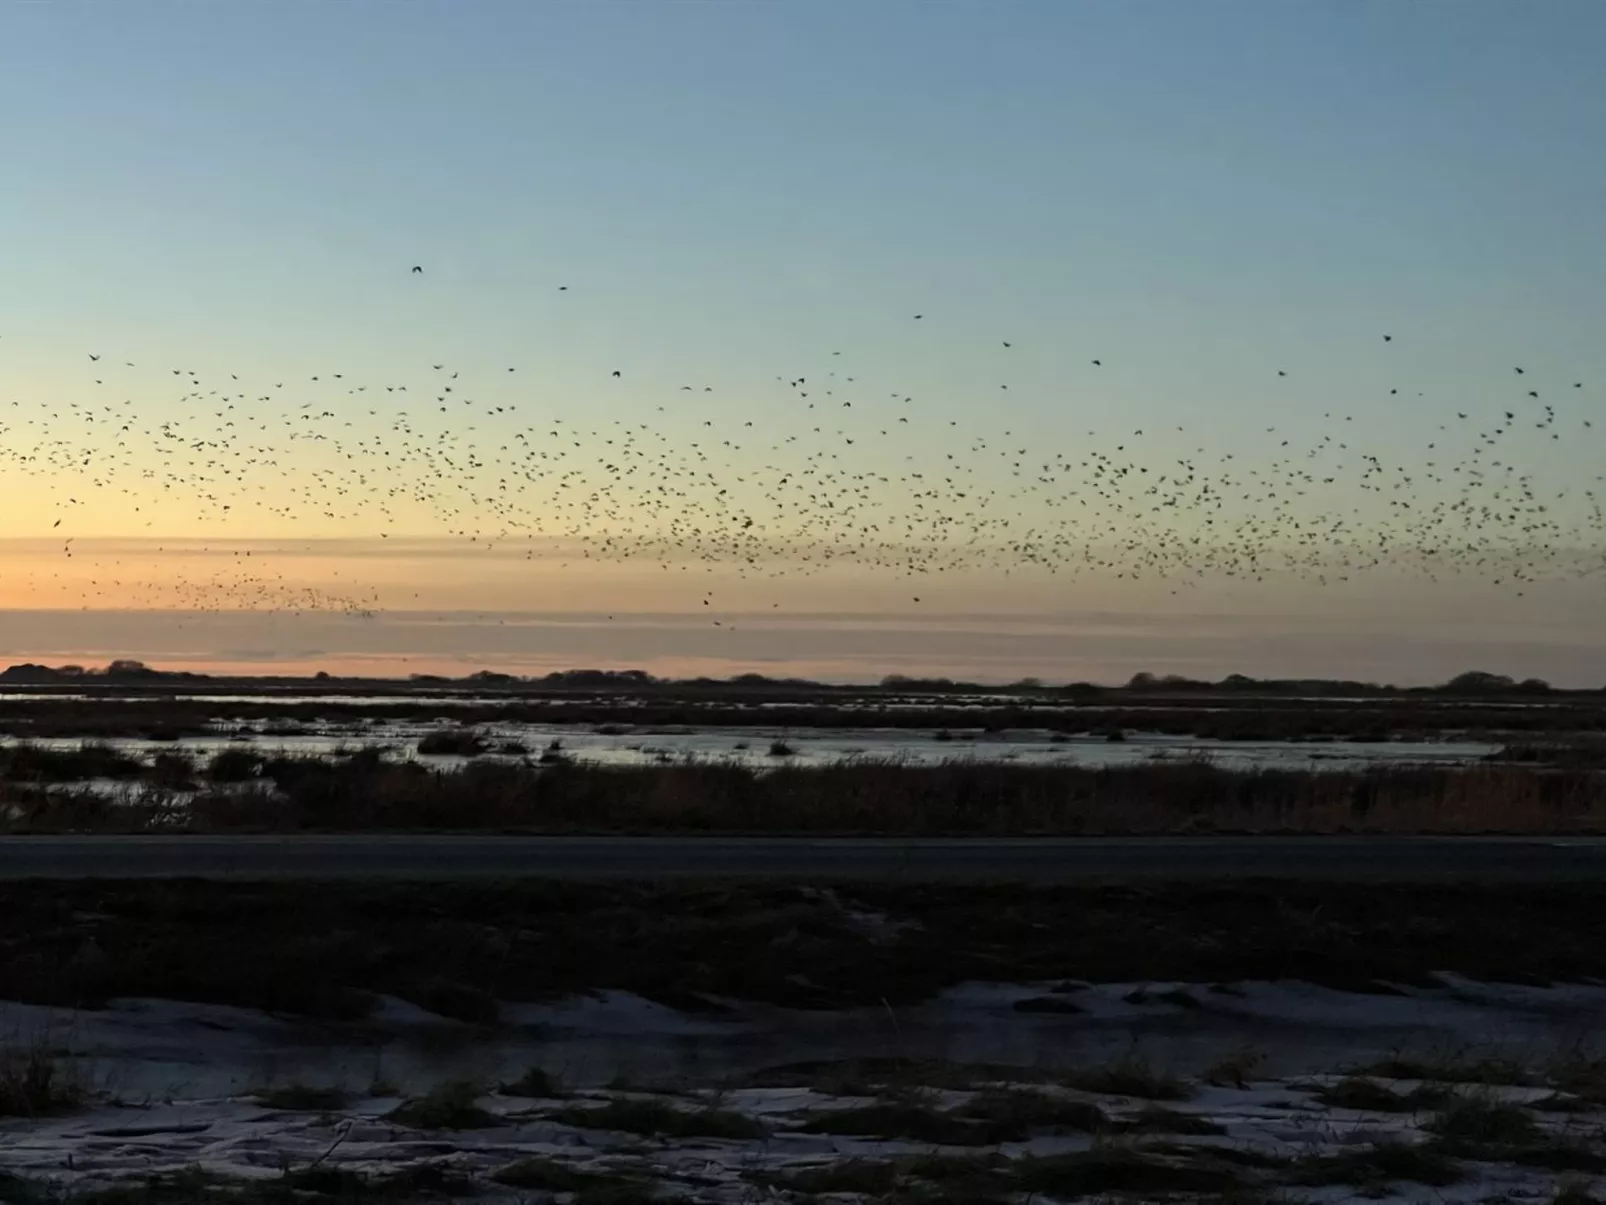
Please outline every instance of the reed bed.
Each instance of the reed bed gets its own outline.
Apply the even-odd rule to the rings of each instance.
[[[137,783],[89,787],[0,778],[0,830],[14,832],[232,832],[498,830],[538,833],[835,834],[934,836],[1256,834],[1606,834],[1606,773],[1592,764],[1487,763],[1464,766],[1381,765],[1355,769],[1230,768],[1202,760],[1168,759],[1115,767],[1005,764],[958,760],[922,765],[870,758],[809,765],[778,757],[756,767],[731,761],[689,761],[643,766],[606,766],[566,760],[474,761],[448,769],[389,759],[372,747],[338,757],[229,755],[203,772],[193,790],[179,790],[150,775]]]

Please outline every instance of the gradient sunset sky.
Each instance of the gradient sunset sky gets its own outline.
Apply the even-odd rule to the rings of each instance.
[[[94,455],[120,424],[83,425],[83,412],[196,432],[210,413],[174,388],[172,366],[207,382],[290,383],[282,405],[350,406],[348,439],[378,439],[392,422],[329,383],[429,380],[432,363],[459,367],[482,401],[572,425],[635,425],[669,448],[745,427],[789,432],[799,417],[780,379],[835,369],[917,401],[896,453],[934,465],[976,459],[977,440],[1068,450],[1142,428],[1154,464],[1194,454],[1258,464],[1352,416],[1353,441],[1427,474],[1447,418],[1513,406],[1516,365],[1562,416],[1502,452],[1568,508],[1606,473],[1606,160],[1594,150],[1606,104],[1606,7],[1594,0],[1215,0],[777,0],[770,2],[13,3],[0,15],[0,661],[137,657],[176,667],[544,670],[569,665],[875,678],[887,672],[1114,679],[1137,671],[1332,675],[1426,682],[1471,667],[1594,686],[1606,682],[1606,571],[1540,581],[1518,596],[1474,575],[1427,580],[1387,571],[1344,583],[1206,581],[1178,596],[1162,583],[968,569],[918,584],[856,564],[785,580],[594,559],[554,527],[536,554],[468,542],[429,508],[398,509],[384,533],[370,514],[296,509],[307,480],[355,469],[313,446],[250,482],[228,512],[157,484],[160,465],[134,451],[112,478]],[[300,605],[309,597],[357,600],[371,616],[334,615]],[[868,471],[893,444],[854,447]],[[722,628],[710,631],[701,601],[713,589]],[[511,420],[483,434],[510,447]]]

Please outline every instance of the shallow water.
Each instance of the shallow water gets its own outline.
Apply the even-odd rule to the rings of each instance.
[[[691,758],[770,766],[786,761],[808,765],[851,759],[896,760],[919,766],[958,760],[1035,765],[1076,764],[1096,767],[1138,764],[1170,758],[1204,758],[1231,768],[1345,769],[1382,763],[1450,765],[1472,763],[1497,751],[1497,745],[1466,741],[1329,742],[1227,741],[1186,736],[1134,733],[1115,743],[1103,737],[1061,737],[1043,730],[1021,729],[996,733],[956,730],[944,741],[928,731],[891,728],[817,729],[765,725],[748,728],[666,727],[603,733],[563,725],[499,723],[475,726],[494,748],[513,741],[533,755],[557,743],[565,753],[583,762],[612,765],[662,764]],[[418,756],[416,746],[424,736],[444,726],[442,720],[370,721],[361,723],[276,725],[218,724],[216,735],[169,741],[115,739],[105,743],[146,759],[161,751],[185,751],[203,760],[226,748],[247,748],[321,757],[367,744],[388,746],[392,755],[444,767],[462,764],[462,757]],[[74,750],[84,742],[77,737],[34,741],[45,748]],[[785,759],[770,755],[774,741],[783,741],[794,753]],[[19,743],[16,738],[0,738],[0,745]]]

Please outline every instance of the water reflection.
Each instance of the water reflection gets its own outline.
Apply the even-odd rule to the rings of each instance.
[[[517,760],[555,746],[577,761],[610,765],[651,765],[693,759],[731,761],[758,766],[779,764],[770,747],[781,740],[794,752],[784,761],[811,765],[848,759],[883,759],[924,766],[955,760],[1041,765],[1121,766],[1170,758],[1204,758],[1228,768],[1342,769],[1381,763],[1449,765],[1471,763],[1498,751],[1499,745],[1468,741],[1319,742],[1242,741],[1131,732],[1120,742],[1100,736],[1068,736],[1027,728],[996,733],[946,729],[943,734],[901,728],[795,729],[777,725],[704,729],[689,727],[595,731],[550,724],[493,723],[475,727],[491,748],[490,757]],[[204,760],[227,748],[251,747],[266,753],[328,756],[366,746],[383,746],[387,756],[443,767],[462,765],[464,757],[418,755],[418,741],[448,721],[443,720],[281,725],[216,724],[214,734],[173,740],[121,738],[105,742],[117,749],[147,759],[162,751],[182,751]],[[30,742],[49,749],[74,750],[85,742],[80,738],[54,738]],[[18,738],[0,738],[0,745],[20,743]]]

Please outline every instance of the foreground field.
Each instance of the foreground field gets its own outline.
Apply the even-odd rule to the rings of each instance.
[[[499,1085],[452,1080],[411,1098],[380,1082],[361,1092],[300,1084],[271,1084],[244,1098],[143,1101],[72,1094],[64,1085],[37,1101],[55,1115],[0,1122],[0,1193],[8,1202],[86,1205],[272,1205],[481,1199],[489,1202],[563,1200],[582,1205],[622,1205],[671,1200],[726,1205],[761,1201],[981,1205],[988,1202],[1171,1201],[1234,1205],[1377,1199],[1432,1202],[1590,1202],[1593,1181],[1606,1175],[1606,1081],[1599,1063],[1583,1061],[1528,1067],[1504,1061],[1384,1062],[1291,1080],[1260,1075],[1247,1055],[1220,1064],[1199,1080],[1181,1078],[1136,1059],[1062,1072],[893,1059],[772,1067],[735,1083],[654,1091],[616,1087],[574,1092],[541,1071],[513,1075]]]
[[[647,1201],[1051,1205],[1058,1202],[1326,1205],[1347,1200],[1583,1205],[1606,1179],[1606,947],[1606,888],[1256,884],[1067,889],[1002,886],[247,884],[37,882],[0,885],[0,1200],[21,1205],[340,1205],[469,1200],[634,1205]],[[667,1074],[598,1078],[587,1057],[626,1046],[651,1055]]]

